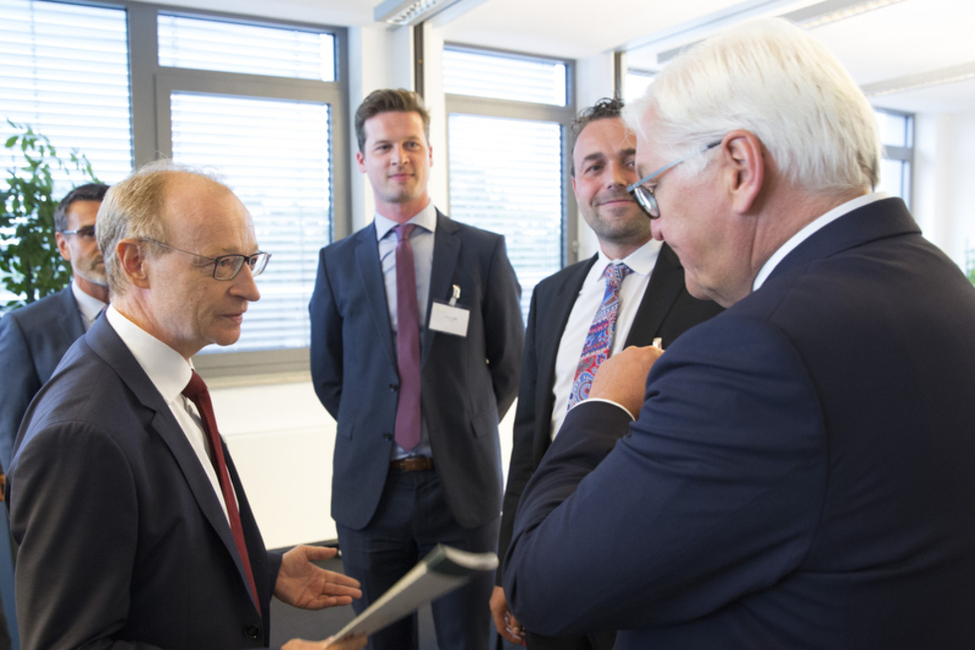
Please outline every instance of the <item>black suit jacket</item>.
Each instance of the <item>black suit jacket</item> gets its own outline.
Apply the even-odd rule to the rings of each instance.
[[[166,403],[108,321],[103,317],[69,350],[59,368],[30,407],[14,453],[7,492],[13,534],[20,546],[16,569],[17,608],[23,649],[74,648],[239,648],[267,646],[269,602],[281,559],[268,555],[230,455],[224,447],[261,603],[254,603],[226,516],[200,461]]]
[[[524,342],[519,285],[505,251],[504,237],[450,219],[438,212],[429,292],[430,300],[448,301],[453,284],[462,289],[457,305],[471,310],[466,338],[426,329],[421,332],[421,407],[438,473],[451,514],[461,526],[472,528],[496,519],[500,513],[502,487],[498,422],[515,399]],[[342,525],[358,530],[367,525],[377,508],[389,469],[399,383],[394,333],[391,328],[374,223],[354,234],[321,250],[317,281],[311,302],[311,367],[314,387],[322,403],[337,422],[332,489],[332,517]]]
[[[554,403],[553,387],[556,358],[566,324],[586,276],[599,258],[596,256],[569,266],[541,281],[533,293],[526,334],[526,345],[513,432],[513,445],[504,497],[499,550],[499,556],[503,558],[509,544],[517,506],[525,485],[538,466],[551,443],[551,420]],[[714,302],[694,299],[686,290],[683,269],[677,256],[670,247],[663,244],[646,290],[625,342],[625,346],[648,346],[659,336],[665,348],[687,329],[721,312],[721,307]]]
[[[951,259],[925,240],[900,199],[884,199],[859,208],[818,230],[786,256],[759,289],[677,340],[652,368],[638,421],[613,404],[593,402],[574,408],[523,494],[503,580],[511,609],[528,628],[549,634],[570,634],[592,629],[619,628],[616,649],[757,648],[969,649],[975,647],[975,456],[975,337],[975,290]]]
[[[0,357],[3,367],[0,377],[0,392],[4,396],[0,401],[0,466],[8,469],[12,455],[12,448],[21,422],[34,395],[51,376],[59,362],[72,343],[85,333],[82,318],[70,286],[38,301],[9,313],[0,320]]]

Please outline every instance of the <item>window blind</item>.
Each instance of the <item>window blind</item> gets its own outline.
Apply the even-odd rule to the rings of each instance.
[[[334,36],[327,33],[251,25],[171,15],[159,15],[158,22],[159,62],[163,66],[328,81],[335,81]]]
[[[521,284],[523,314],[527,316],[532,291],[537,282],[560,269],[562,258],[562,206],[561,129],[560,124],[460,114],[450,114],[449,119],[449,183],[451,214],[455,219],[505,235],[508,253]]]
[[[566,65],[561,62],[500,55],[454,48],[446,48],[443,57],[443,83],[445,92],[482,97],[565,106],[567,101]]]
[[[104,182],[115,182],[128,174],[132,166],[132,151],[126,11],[119,9],[24,0],[0,0],[0,135],[4,140],[13,133],[6,120],[29,125],[50,139],[61,158],[67,161],[71,150],[76,148],[88,158],[97,176]],[[57,178],[58,193],[66,193],[81,178],[76,175],[72,184],[65,175]],[[1,148],[4,169],[17,164],[17,160]]]
[[[505,235],[508,252],[522,288],[522,314],[527,319],[532,291],[537,282],[559,270],[563,263],[565,199],[568,191],[563,184],[562,140],[563,124],[542,116],[551,114],[550,105],[565,106],[567,93],[566,66],[563,62],[530,59],[447,47],[443,53],[444,89],[446,93],[522,102],[509,110],[511,117],[504,115],[509,104],[494,101],[490,114],[475,114],[476,110],[452,111],[448,117],[448,140],[450,212],[455,219]],[[530,104],[537,104],[539,119],[524,119],[526,110],[534,111]]]
[[[273,255],[265,272],[256,279],[262,299],[250,305],[242,327],[241,339],[233,346],[205,348],[204,353],[302,347],[308,346],[310,328],[307,307],[317,272],[318,250],[327,243],[330,230],[330,107],[325,104],[173,92],[171,97],[173,160],[199,167],[210,167],[217,171],[249,210],[253,218],[259,247]]]

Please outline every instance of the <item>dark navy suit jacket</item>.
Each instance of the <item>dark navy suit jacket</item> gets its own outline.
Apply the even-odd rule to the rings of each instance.
[[[526,484],[551,444],[551,420],[554,403],[553,389],[556,358],[567,321],[586,277],[597,260],[596,256],[569,266],[541,281],[534,289],[526,334],[526,344],[513,432],[513,447],[504,497],[499,552],[502,558],[508,547],[518,502]],[[716,303],[694,299],[686,290],[682,267],[677,256],[665,243],[661,249],[649,282],[625,342],[625,347],[651,345],[654,338],[660,337],[665,350],[684,331],[720,312],[721,308]]]
[[[975,648],[975,437],[975,336],[975,291],[956,265],[923,238],[901,200],[887,199],[862,207],[822,228],[787,255],[760,289],[716,317],[685,333],[656,363],[648,379],[646,400],[635,424],[619,407],[600,402],[574,408],[522,497],[504,580],[511,609],[527,628],[551,635],[610,627],[620,630],[616,648],[829,648]]]
[[[269,603],[281,558],[267,553],[230,455],[224,447],[228,468],[238,499],[243,530],[261,603],[254,603],[226,516],[200,461],[166,403],[107,320],[103,317],[68,351],[60,367],[29,408],[16,449],[7,489],[13,535],[20,545],[16,568],[18,618],[23,650],[58,648],[231,648],[262,647],[268,644]]]
[[[501,472],[498,422],[515,400],[524,342],[519,285],[507,256],[503,237],[450,219],[438,212],[430,284],[430,300],[450,300],[453,284],[462,289],[457,305],[471,311],[466,338],[424,328],[421,334],[421,407],[445,499],[456,522],[470,529],[498,518],[501,507]],[[314,388],[323,405],[337,421],[332,488],[332,518],[353,530],[365,527],[376,511],[389,470],[399,384],[394,332],[391,327],[374,223],[358,232],[321,250],[316,286],[310,303],[311,325],[311,365]]]
[[[5,315],[0,321],[0,356],[4,368],[0,375],[0,392],[4,396],[0,400],[0,464],[5,470],[9,467],[14,442],[21,422],[31,400],[44,383],[50,378],[59,362],[72,343],[85,333],[82,318],[70,286],[60,291]]]

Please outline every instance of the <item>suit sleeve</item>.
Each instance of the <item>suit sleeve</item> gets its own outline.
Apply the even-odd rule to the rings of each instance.
[[[0,400],[0,464],[5,470],[9,468],[13,453],[13,448],[20,424],[33,397],[42,386],[26,339],[18,321],[12,314],[0,319],[0,359],[3,359],[3,396]]]
[[[498,551],[499,557],[503,558],[510,544],[514,520],[519,500],[526,484],[532,474],[533,466],[533,451],[536,414],[535,409],[538,369],[535,354],[535,345],[538,290],[533,292],[525,338],[525,350],[521,373],[519,393],[513,429],[513,442],[503,502]],[[497,585],[501,584],[502,571],[500,567],[497,573]]]
[[[38,433],[22,450],[11,486],[11,528],[21,544],[17,560],[17,605],[22,649],[77,648],[149,649],[153,645],[114,641],[113,636],[124,626],[129,609],[129,597],[138,537],[138,510],[133,479],[121,451],[108,439],[88,426],[64,424]],[[87,473],[97,474],[98,480],[89,480]],[[43,517],[31,517],[38,512],[48,513]]]
[[[336,303],[326,261],[326,250],[322,248],[315,286],[309,307],[311,328],[310,345],[310,361],[313,385],[317,395],[323,405],[332,417],[337,419],[341,397],[343,377],[343,319]]]
[[[503,418],[517,396],[519,378],[524,346],[524,326],[520,306],[521,288],[507,255],[503,236],[498,238],[492,256],[489,274],[486,279],[483,311],[485,325],[486,355],[498,408],[498,418]]]
[[[649,376],[646,399],[638,420],[628,427],[613,405],[593,403],[574,408],[522,497],[503,580],[511,610],[526,627],[540,634],[563,635],[601,629],[622,629],[677,624],[704,616],[749,593],[766,588],[797,567],[809,548],[825,492],[826,460],[824,430],[818,396],[793,346],[776,330],[762,323],[744,322],[725,316],[686,332],[657,363]]]

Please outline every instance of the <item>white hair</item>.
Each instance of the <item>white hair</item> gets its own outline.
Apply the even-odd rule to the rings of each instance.
[[[730,130],[743,129],[757,136],[786,180],[813,193],[876,187],[878,182],[881,152],[880,138],[873,110],[855,82],[827,48],[797,27],[780,18],[749,22],[698,44],[671,62],[649,87],[645,95],[625,108],[622,116],[634,130],[643,133],[641,119],[652,111],[654,115],[653,139],[671,157],[719,139]],[[706,155],[690,159],[682,168],[686,175],[700,170],[707,160]]]

